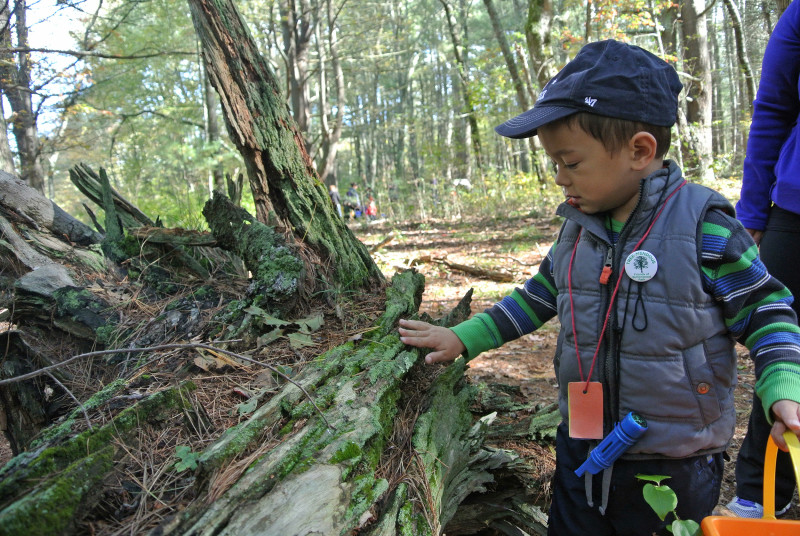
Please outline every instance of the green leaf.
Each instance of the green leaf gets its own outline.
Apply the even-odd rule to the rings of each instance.
[[[672,531],[675,536],[702,536],[702,532],[700,530],[700,525],[693,520],[676,520],[672,522],[671,527]]]
[[[197,468],[197,460],[201,454],[192,452],[190,447],[183,445],[178,445],[175,449],[176,451],[175,456],[179,460],[175,462],[174,467],[178,472],[182,472],[188,469],[193,470]]]
[[[261,316],[267,314],[261,308],[251,305],[243,309],[243,312],[255,316]]]
[[[658,485],[660,485],[662,481],[672,477],[665,475],[654,475],[636,474],[635,477],[640,480],[648,481],[656,483]]]
[[[278,326],[278,328],[292,323],[272,316],[271,316],[262,309],[256,306],[251,305],[243,309],[244,312],[258,318],[263,324],[271,326]]]
[[[665,519],[666,515],[674,510],[677,505],[677,497],[674,491],[666,485],[658,486],[649,483],[644,486],[643,493],[644,498],[662,521]]]
[[[282,336],[284,332],[281,328],[276,328],[271,331],[257,338],[257,349],[267,345]]]
[[[309,346],[313,346],[315,344],[311,338],[310,335],[302,333],[293,333],[288,335],[290,342],[291,348],[298,349]]]
[[[300,325],[300,331],[304,333],[311,333],[318,330],[324,323],[324,318],[323,313],[319,312],[303,319],[297,320],[295,322]]]
[[[255,396],[246,401],[236,405],[237,410],[239,415],[241,416],[249,414],[255,411],[257,407],[258,403],[258,398]]]

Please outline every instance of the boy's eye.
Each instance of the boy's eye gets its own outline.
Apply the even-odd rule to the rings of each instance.
[[[568,169],[575,169],[578,165],[578,163],[576,162],[574,163],[565,163],[564,166],[565,167]]]

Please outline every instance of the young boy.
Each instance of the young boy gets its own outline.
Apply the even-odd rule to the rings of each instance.
[[[790,293],[764,269],[752,239],[734,217],[732,206],[717,192],[685,181],[675,162],[662,159],[668,148],[682,86],[673,67],[641,48],[611,40],[587,44],[542,91],[534,108],[495,128],[503,137],[522,138],[536,135],[557,168],[556,183],[563,188],[566,200],[556,212],[566,219],[556,241],[534,277],[492,307],[451,329],[402,319],[399,332],[404,343],[434,350],[425,357],[428,363],[450,361],[463,354],[467,359],[533,331],[557,313],[561,326],[554,363],[559,385],[559,405],[562,416],[556,443],[556,464],[548,534],[557,536],[669,534],[664,527],[674,519],[660,520],[643,498],[638,474],[670,476],[665,482],[678,494],[677,516],[699,522],[718,504],[724,455],[735,427],[734,389],[737,377],[735,340],[747,345],[756,363],[757,392],[769,414],[775,440],[785,449],[781,435],[787,428],[800,433],[800,335]],[[631,411],[647,419],[647,431],[613,465],[596,475],[575,473],[591,451]]]

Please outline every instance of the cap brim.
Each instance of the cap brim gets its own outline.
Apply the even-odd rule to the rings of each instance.
[[[495,131],[502,136],[514,139],[520,139],[535,136],[539,127],[581,111],[572,107],[545,105],[543,106],[536,106],[517,116],[495,127]]]

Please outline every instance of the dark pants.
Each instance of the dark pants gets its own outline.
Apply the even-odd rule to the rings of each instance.
[[[569,439],[567,427],[563,422],[558,428],[556,447],[556,465],[548,531],[548,536],[633,536],[670,535],[664,527],[675,519],[670,513],[663,523],[643,498],[644,482],[637,479],[635,475],[666,475],[671,478],[661,481],[676,493],[678,499],[677,512],[680,519],[692,519],[700,523],[703,518],[711,514],[719,499],[723,466],[722,454],[679,459],[617,460],[613,467],[606,513],[602,515],[598,510],[602,497],[602,472],[593,476],[592,486],[594,507],[589,507],[586,498],[584,478],[576,476],[574,472],[585,460],[589,451],[589,441]]]
[[[800,215],[773,206],[766,229],[760,244],[760,256],[768,271],[785,285],[795,297],[792,307],[800,316]],[[766,446],[771,427],[767,420],[758,396],[754,396],[752,409],[748,425],[748,429],[738,454],[735,470],[737,496],[763,505],[763,469]],[[777,459],[775,504],[778,511],[789,503],[793,496],[795,485],[791,460],[789,454],[779,450]]]

